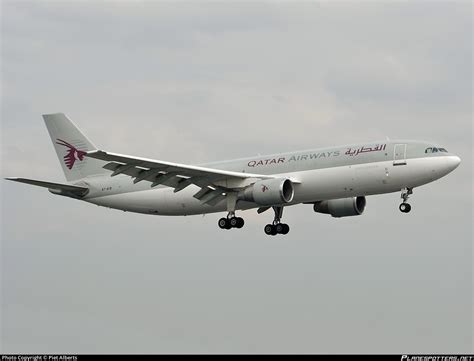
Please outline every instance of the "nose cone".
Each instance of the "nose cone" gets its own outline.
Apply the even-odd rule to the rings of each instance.
[[[450,172],[457,168],[461,162],[461,159],[457,156],[452,155],[454,156],[447,156],[445,160],[446,171],[449,173]]]

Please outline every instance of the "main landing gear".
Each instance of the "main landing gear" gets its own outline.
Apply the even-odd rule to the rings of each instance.
[[[218,226],[222,229],[241,228],[244,226],[244,222],[243,218],[235,216],[235,211],[237,200],[237,193],[233,192],[229,192],[226,197],[228,214],[227,217],[220,218],[218,222]]]
[[[244,226],[244,219],[240,217],[235,217],[235,213],[230,211],[227,217],[220,218],[218,222],[218,226],[222,229],[241,228]]]
[[[399,210],[404,213],[406,213],[410,212],[411,208],[411,206],[407,201],[409,197],[413,192],[413,188],[408,188],[403,189],[401,195],[401,199],[402,197],[403,201],[399,206]]]
[[[283,212],[283,207],[273,207],[275,214],[274,220],[272,224],[268,224],[264,227],[264,231],[267,235],[271,235],[273,236],[277,234],[286,234],[289,232],[290,228],[288,225],[280,222]]]

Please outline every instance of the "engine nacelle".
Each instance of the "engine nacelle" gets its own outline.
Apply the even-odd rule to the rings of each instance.
[[[314,211],[320,213],[330,214],[334,217],[341,217],[361,215],[364,211],[366,205],[366,201],[365,197],[361,196],[360,197],[356,197],[337,199],[329,200],[318,202],[314,204]]]
[[[256,203],[263,206],[271,206],[283,204],[293,201],[294,191],[293,183],[288,179],[270,179],[268,180],[264,180],[258,181],[243,190],[239,195],[239,199]]]

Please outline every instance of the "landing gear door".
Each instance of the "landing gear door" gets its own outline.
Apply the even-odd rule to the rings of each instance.
[[[405,144],[395,144],[394,148],[394,152],[393,165],[395,166],[402,165],[406,165],[406,149],[407,145]]]

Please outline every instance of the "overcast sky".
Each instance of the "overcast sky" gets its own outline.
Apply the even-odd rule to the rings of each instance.
[[[285,209],[284,221],[292,227],[288,236],[265,237],[262,227],[272,219],[270,212],[259,215],[253,209],[240,214],[247,222],[242,230],[222,231],[216,225],[221,214],[186,217],[158,217],[125,213],[55,196],[44,189],[2,181],[1,269],[2,273],[1,351],[15,353],[94,352],[287,352],[348,353],[473,352],[472,235],[472,2],[219,3],[99,2],[41,2],[1,1],[2,47],[1,176],[18,176],[65,182],[63,175],[40,114],[64,111],[101,149],[176,162],[194,163],[396,137],[434,141],[463,158],[460,167],[443,179],[415,190],[410,215],[398,212],[399,193],[369,197],[365,215],[338,220],[315,212],[309,204]]]

